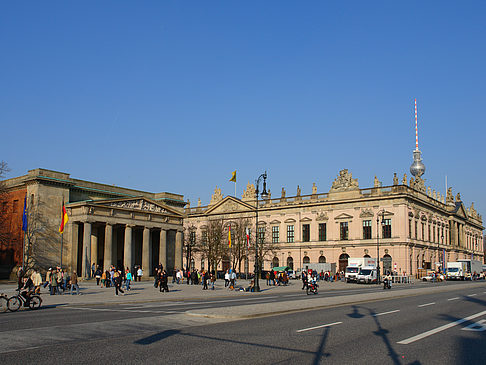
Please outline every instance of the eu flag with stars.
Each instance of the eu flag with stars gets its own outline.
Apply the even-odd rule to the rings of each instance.
[[[27,194],[24,199],[24,207],[22,219],[22,230],[25,232],[27,232],[28,223],[27,216],[27,199],[26,201],[27,196]]]

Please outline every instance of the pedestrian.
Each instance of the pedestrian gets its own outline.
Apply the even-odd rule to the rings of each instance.
[[[31,276],[32,281],[35,288],[34,292],[37,294],[40,294],[40,288],[42,284],[42,277],[38,270],[34,268],[33,273]]]
[[[130,288],[130,284],[132,279],[132,275],[128,268],[126,270],[126,283],[125,281],[126,286],[126,290],[128,291],[132,290]]]
[[[137,277],[139,282],[141,281],[143,274],[142,268],[140,266],[137,271]]]
[[[91,278],[94,278],[95,276],[96,266],[94,262],[93,262],[91,266]]]
[[[115,286],[115,295],[117,296],[119,295],[118,292],[121,292],[122,295],[124,295],[124,291],[121,288],[122,280],[122,276],[120,271],[116,270],[113,275]]]
[[[234,270],[231,270],[230,277],[230,288],[231,286],[233,290],[235,286],[236,274]]]
[[[229,270],[226,270],[224,278],[225,282],[225,289],[228,286],[230,281],[230,277]]]
[[[102,277],[102,272],[100,268],[98,267],[100,266],[98,266],[95,272],[95,276],[97,285],[98,286],[100,285],[101,275]]]
[[[215,290],[216,275],[215,275],[213,271],[210,276],[211,286],[211,290]]]
[[[271,273],[267,272],[265,278],[266,276],[266,285],[269,286],[270,284],[270,274]]]
[[[306,271],[302,271],[302,280],[303,284],[302,289],[303,291],[306,287],[307,288],[308,283],[307,280],[307,273]]]
[[[207,271],[203,271],[203,290],[207,290],[208,289],[208,285],[209,275]]]
[[[24,285],[23,280],[24,275],[24,271],[22,267],[23,266],[20,266],[17,271],[17,277],[18,289],[19,293],[20,291]]]
[[[166,271],[165,270],[161,270],[160,277],[160,292],[169,292],[168,285],[168,275]]]
[[[57,283],[58,293],[61,294],[59,288],[60,288],[64,285],[62,285],[63,281],[63,273],[60,267],[57,268],[57,273],[56,277]],[[63,287],[63,291],[64,293],[64,289]]]
[[[81,295],[78,283],[78,277],[76,271],[73,271],[73,272],[70,279],[71,288],[70,291],[71,295],[74,295],[74,290],[76,291],[77,295]]]
[[[106,280],[107,274],[106,276],[106,271],[103,271],[101,275],[101,288],[103,288],[106,284]]]
[[[57,278],[58,272],[56,271],[58,270],[54,271],[50,277],[50,295],[55,295],[56,293],[60,294],[58,287],[58,283]]]

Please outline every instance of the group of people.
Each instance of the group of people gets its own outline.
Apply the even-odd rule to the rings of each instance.
[[[24,272],[23,268],[19,267],[17,271],[18,285],[18,290],[27,289],[33,293],[40,294],[41,287],[48,288],[50,295],[60,295],[65,293],[66,291],[70,290],[71,294],[74,294],[74,290],[78,294],[80,294],[78,283],[78,277],[76,271],[73,271],[71,275],[70,275],[60,267],[53,268],[49,268],[43,281],[40,271],[36,268],[32,269],[30,275]]]
[[[270,271],[266,273],[266,280],[267,286],[273,286],[288,285],[289,281],[289,277],[287,271],[279,272],[272,270],[270,270]]]

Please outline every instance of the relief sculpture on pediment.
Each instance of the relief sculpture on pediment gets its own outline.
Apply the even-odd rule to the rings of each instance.
[[[112,207],[141,210],[154,212],[159,213],[167,213],[167,210],[159,206],[141,199],[139,200],[122,201],[109,203],[108,205]]]
[[[349,169],[344,169],[339,172],[339,174],[334,181],[330,190],[330,192],[346,191],[353,190],[358,190],[359,188],[358,179],[356,178],[352,178],[352,174],[347,170]]]

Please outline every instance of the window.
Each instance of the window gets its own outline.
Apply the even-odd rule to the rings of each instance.
[[[425,240],[425,223],[421,223],[422,229],[422,240],[426,241]]]
[[[409,220],[409,225],[408,238],[411,238],[412,234],[411,235],[412,229],[412,222],[413,221]]]
[[[418,224],[417,220],[416,222],[415,220],[415,239],[417,239]]]
[[[431,235],[430,224],[428,224],[428,241],[431,241]]]
[[[193,245],[195,244],[196,240],[196,231],[190,231],[190,235],[189,240],[190,238],[190,244]]]
[[[319,241],[326,241],[327,237],[326,236],[326,223],[320,223],[318,227],[318,233]]]
[[[204,245],[207,244],[207,231],[202,231],[201,243]]]
[[[279,241],[279,226],[272,226],[272,243],[278,243]]]
[[[290,255],[287,259],[287,266],[289,266],[292,271],[294,267],[293,266],[293,259]]]
[[[310,262],[310,258],[308,256],[304,256],[303,259],[303,264],[309,264]]]
[[[310,240],[310,225],[308,224],[303,224],[302,229],[302,241],[305,242],[309,242]]]
[[[319,263],[326,263],[326,259],[325,256],[321,255],[319,258]]]
[[[382,225],[383,234],[383,238],[391,238],[391,219],[384,219]]]
[[[371,220],[364,220],[363,223],[363,239],[369,239],[373,238],[370,236],[372,235],[371,230]]]
[[[433,228],[433,241],[431,242],[436,242],[436,231],[434,226]]]
[[[293,243],[294,241],[294,225],[288,225],[287,228],[287,242],[289,243]]]
[[[340,225],[340,239],[343,240],[348,240],[348,222],[341,222]]]
[[[258,240],[259,244],[263,244],[265,239],[265,228],[264,226],[262,227],[258,227]]]

